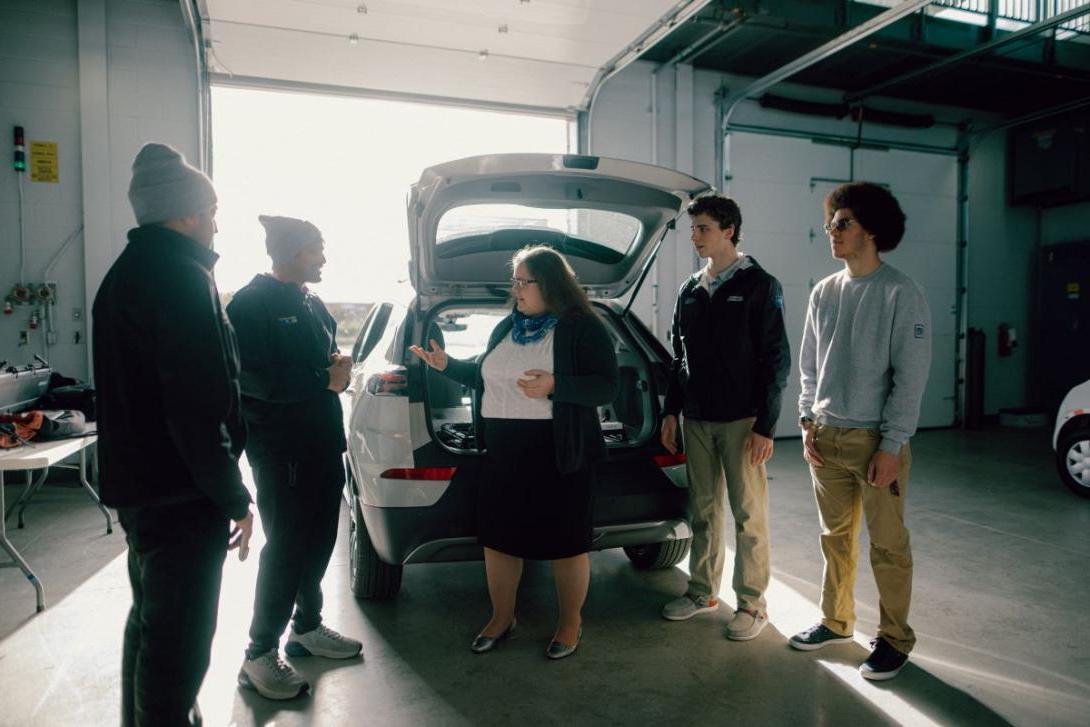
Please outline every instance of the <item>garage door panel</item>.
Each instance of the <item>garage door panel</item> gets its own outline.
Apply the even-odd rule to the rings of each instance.
[[[957,186],[957,169],[956,160],[953,156],[896,150],[883,151],[865,149],[855,152],[855,178],[861,180],[891,182],[896,188],[895,193],[933,195],[956,200]]]
[[[760,180],[739,175],[732,182],[731,195],[741,206],[743,221],[743,238],[751,231],[755,233],[791,233],[798,235],[799,231],[822,223],[821,207],[813,204],[809,186],[806,182],[785,183]]]
[[[739,133],[730,135],[729,152],[731,161],[732,189],[739,178],[755,181],[767,181],[788,184],[805,184],[812,175],[844,178],[849,172],[849,159],[843,148],[822,144],[816,144],[808,140]],[[821,170],[811,174],[805,170]]]

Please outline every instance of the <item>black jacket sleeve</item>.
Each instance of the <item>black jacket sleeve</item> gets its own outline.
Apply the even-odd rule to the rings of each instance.
[[[774,434],[781,407],[781,399],[790,365],[790,350],[785,328],[783,294],[781,284],[770,275],[763,302],[756,310],[755,330],[757,359],[756,364],[756,384],[755,399],[757,410],[753,431],[760,435],[771,438]]]
[[[573,335],[574,359],[578,372],[571,374],[554,374],[555,380],[554,392],[551,397],[553,401],[594,407],[608,404],[616,398],[619,385],[619,374],[615,351],[609,335],[601,321],[594,314],[581,316]]]
[[[251,498],[242,483],[228,424],[239,409],[238,396],[216,289],[209,276],[195,264],[162,283],[168,290],[152,299],[162,301],[154,312],[154,330],[151,354],[162,385],[161,395],[168,433],[198,486],[233,520],[245,516]]]
[[[679,310],[682,297],[687,283],[682,285],[676,300],[671,325],[671,343],[673,358],[669,366],[667,386],[663,408],[663,415],[678,416],[684,407],[684,393],[681,383],[682,370],[685,364],[684,357],[684,349],[681,340]]]
[[[329,386],[329,374],[326,369],[305,367],[296,363],[287,364],[275,358],[273,321],[259,297],[252,295],[238,295],[227,305],[227,313],[236,332],[241,358],[240,382],[242,391],[246,396],[274,403],[285,403],[305,401],[321,394]]]

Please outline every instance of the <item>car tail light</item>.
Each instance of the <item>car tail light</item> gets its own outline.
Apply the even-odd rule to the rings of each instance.
[[[654,456],[653,460],[658,467],[663,468],[685,464],[687,461],[687,456],[683,453],[679,453],[675,454],[663,454]]]
[[[369,394],[380,396],[408,396],[407,373],[405,368],[399,367],[374,374],[368,378],[365,389]]]
[[[381,473],[380,477],[384,479],[438,481],[452,479],[456,471],[456,467],[423,467],[419,468],[394,468],[385,470]]]

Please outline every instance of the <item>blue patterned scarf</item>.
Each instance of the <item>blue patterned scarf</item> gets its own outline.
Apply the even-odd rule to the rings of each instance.
[[[556,326],[558,319],[555,315],[548,313],[536,316],[526,316],[516,309],[512,312],[512,339],[516,344],[524,345],[541,340],[546,334]]]

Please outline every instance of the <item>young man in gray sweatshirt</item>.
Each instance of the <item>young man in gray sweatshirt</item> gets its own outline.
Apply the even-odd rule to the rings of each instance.
[[[853,590],[857,563],[860,516],[865,517],[870,539],[870,559],[879,592],[880,622],[870,655],[860,668],[861,676],[874,680],[891,679],[899,673],[916,641],[908,620],[912,580],[912,556],[903,514],[911,463],[909,438],[914,434],[930,366],[930,315],[922,287],[881,259],[880,254],[894,249],[903,237],[905,217],[896,199],[885,188],[865,181],[841,185],[825,199],[825,219],[833,257],[844,262],[845,269],[820,281],[811,292],[800,355],[801,384],[800,419],[804,442],[804,457],[810,466],[822,531],[820,541],[825,563],[821,604],[823,620],[789,639],[794,648],[811,651],[832,643],[851,641],[855,620]]]

